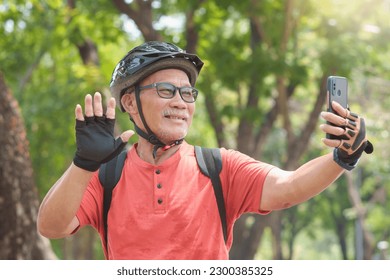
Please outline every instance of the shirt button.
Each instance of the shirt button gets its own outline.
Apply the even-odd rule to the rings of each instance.
[[[160,189],[162,188],[162,186],[159,182],[159,184],[157,184],[157,188]]]
[[[160,174],[162,172],[160,170],[156,170],[155,172],[156,174]]]
[[[157,200],[158,204],[162,204],[163,203],[163,199],[160,198]]]

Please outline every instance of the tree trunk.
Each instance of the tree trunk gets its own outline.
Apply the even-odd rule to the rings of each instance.
[[[237,149],[255,158],[261,158],[261,151],[267,138],[271,132],[273,126],[277,119],[280,118],[286,137],[287,152],[286,159],[280,167],[286,170],[293,170],[297,168],[302,155],[306,152],[311,135],[316,128],[318,117],[322,109],[325,99],[323,92],[325,84],[325,77],[320,82],[317,97],[313,108],[306,122],[299,133],[294,133],[291,121],[291,115],[289,104],[290,98],[293,96],[296,86],[281,70],[281,74],[276,76],[276,87],[278,95],[274,100],[274,105],[266,115],[265,121],[261,127],[256,129],[254,123],[243,118],[240,120],[239,129],[237,140]],[[255,255],[256,251],[250,250],[241,247],[241,244],[246,244],[252,240],[257,240],[261,237],[264,227],[259,227],[257,233],[255,229],[244,229],[236,228],[235,242],[232,249],[233,256],[244,259],[252,259]],[[265,222],[272,232],[273,236],[273,259],[283,259],[282,244],[281,245],[283,211],[276,211],[269,214]],[[284,56],[287,50],[288,43],[297,24],[293,18],[293,0],[285,1],[285,20],[278,48],[280,57],[278,59],[285,62]],[[251,36],[251,49],[254,50],[263,44],[272,47],[272,45],[257,15],[250,16]],[[248,102],[245,109],[255,109],[258,105],[258,90],[255,85],[258,84],[257,78],[253,78],[250,84]],[[247,227],[247,223],[244,221],[236,224],[235,227]],[[258,223],[253,223],[250,227],[257,227]],[[256,1],[253,1],[253,8],[255,11]],[[237,254],[238,250],[242,250],[242,254]],[[259,219],[265,219],[265,217],[260,216]]]
[[[51,249],[49,241],[38,234],[36,227],[36,220],[39,203],[37,189],[34,183],[32,166],[29,154],[29,144],[27,139],[23,121],[20,112],[18,103],[13,97],[6,85],[2,75],[0,75],[0,225],[0,259],[56,259],[55,255]]]
[[[375,247],[374,241],[375,239],[372,233],[366,225],[365,221],[367,210],[363,204],[361,198],[359,191],[359,186],[354,182],[352,172],[346,172],[345,175],[347,180],[349,197],[352,204],[356,212],[356,216],[358,227],[360,232],[363,237],[363,255],[361,256],[357,255],[357,259],[363,259],[368,260],[372,259]]]

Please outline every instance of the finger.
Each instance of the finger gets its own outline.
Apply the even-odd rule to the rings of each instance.
[[[345,132],[345,130],[344,129],[340,127],[327,124],[321,124],[320,127],[322,131],[328,134],[334,135],[336,136],[340,136],[344,134]]]
[[[338,103],[339,102],[333,101],[332,102],[332,107],[333,109],[336,113],[344,118],[346,117],[346,108],[345,108]]]
[[[359,117],[358,115],[352,112],[351,113],[348,109],[348,114],[347,118],[353,121],[356,121]]]
[[[321,139],[323,143],[329,147],[331,147],[336,148],[340,146],[341,142],[341,140],[336,139],[332,139],[324,138],[322,139]]]
[[[128,140],[136,133],[132,130],[128,130],[128,131],[123,132],[120,136],[123,142],[128,142]]]
[[[344,124],[345,126],[350,128],[352,129],[356,129],[357,127],[357,123],[354,121],[347,119],[345,119],[345,123]]]
[[[345,119],[333,113],[329,112],[322,112],[321,115],[322,118],[331,123],[337,126],[344,126],[346,123]]]
[[[88,117],[93,117],[93,113],[92,100],[92,96],[89,94],[88,93],[85,97],[85,115]]]
[[[84,121],[84,118],[81,105],[79,104],[77,104],[75,108],[75,115],[76,119],[80,121]]]
[[[344,150],[348,153],[350,153],[347,151],[351,148],[351,144],[350,144],[346,142],[343,141],[341,142],[339,147]]]
[[[345,134],[349,139],[354,137],[356,134],[356,132],[355,131],[348,128],[345,129]]]
[[[97,91],[94,95],[93,106],[94,111],[94,115],[99,117],[103,116],[102,98],[100,93],[98,92]]]
[[[323,138],[322,141],[324,144],[330,147],[334,148],[338,148],[344,150],[347,154],[351,153],[351,150],[349,150],[351,147],[351,145],[343,140],[335,139],[331,139]]]
[[[115,98],[110,98],[108,102],[107,108],[106,117],[110,119],[115,119],[115,107],[116,105]]]

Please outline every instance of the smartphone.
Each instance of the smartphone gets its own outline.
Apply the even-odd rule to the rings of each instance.
[[[341,106],[345,108],[349,108],[348,103],[348,82],[347,78],[339,76],[329,76],[327,80],[327,108],[328,112],[331,112],[337,114],[332,108],[331,104],[333,100],[334,101],[338,102]],[[328,139],[346,139],[346,138],[329,134],[325,134]],[[333,124],[328,122],[328,124],[333,125],[335,124]]]

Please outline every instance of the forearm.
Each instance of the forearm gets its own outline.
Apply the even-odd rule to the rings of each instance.
[[[262,200],[260,205],[260,209],[265,210],[274,210],[287,208],[305,201],[320,193],[339,177],[344,171],[341,167],[334,162],[332,153],[313,159],[294,171],[284,171],[276,168],[270,172],[265,181],[263,188]]]
[[[296,198],[293,204],[297,204],[307,200],[323,191],[325,189],[337,179],[345,170],[335,163],[333,159],[333,155],[334,154],[330,153],[326,155],[312,160],[302,166],[291,174],[291,185],[286,187],[291,188],[292,193]]]
[[[75,225],[72,226],[72,222],[78,210],[82,200],[82,198],[88,183],[92,176],[93,172],[86,171],[76,166],[72,162],[72,164],[63,175],[52,187],[43,200],[39,210],[37,223],[39,231],[45,236],[52,238],[60,238],[69,235]]]

